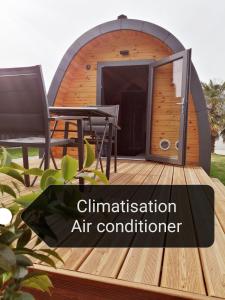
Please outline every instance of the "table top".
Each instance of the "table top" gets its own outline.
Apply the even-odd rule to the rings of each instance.
[[[102,110],[101,111],[101,107],[94,106],[76,107],[64,107],[50,106],[49,109],[50,113],[52,113],[58,115],[70,116],[77,117],[114,117],[114,116]]]

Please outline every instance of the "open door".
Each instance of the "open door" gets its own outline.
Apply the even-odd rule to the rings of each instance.
[[[149,80],[150,85],[149,94],[147,114],[146,150],[146,159],[151,160],[182,165],[185,163],[186,143],[187,120],[188,104],[189,87],[190,67],[191,49],[189,49],[175,54],[155,62],[150,65]]]

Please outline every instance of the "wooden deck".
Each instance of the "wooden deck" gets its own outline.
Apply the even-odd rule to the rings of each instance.
[[[111,184],[207,184],[213,186],[215,193],[215,242],[211,248],[169,248],[165,249],[157,248],[144,249],[140,248],[80,248],[76,249],[68,248],[57,249],[65,263],[57,262],[57,270],[36,263],[35,267],[50,272],[54,283],[53,298],[40,293],[38,299],[120,299],[215,299],[220,298],[225,300],[225,186],[217,180],[212,179],[199,167],[179,167],[143,161],[119,161],[118,174],[111,173]],[[10,202],[9,197],[4,197],[5,204]],[[32,246],[32,239],[29,246]]]

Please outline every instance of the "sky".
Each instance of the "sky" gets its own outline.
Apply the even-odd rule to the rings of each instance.
[[[86,31],[104,22],[116,19],[119,14],[126,14],[128,18],[144,20],[161,26],[175,35],[183,44],[187,48],[192,48],[192,60],[198,72],[201,81],[209,81],[209,79],[225,80],[225,0],[115,0],[111,1],[101,0],[0,0],[0,67],[30,66],[40,64],[42,65],[46,87],[48,88],[60,61],[69,46],[81,35]]]

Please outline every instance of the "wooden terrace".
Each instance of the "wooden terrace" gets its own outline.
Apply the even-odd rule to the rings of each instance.
[[[137,300],[150,299],[225,299],[225,187],[219,180],[210,178],[201,167],[179,167],[151,162],[119,160],[118,167],[118,173],[111,173],[111,184],[168,184],[204,184],[211,185],[215,192],[215,241],[212,247],[199,249],[193,248],[95,248],[61,248],[57,250],[65,263],[57,262],[57,269],[50,268],[36,262],[35,268],[49,271],[54,284],[52,298],[42,293],[36,299],[64,299],[68,300],[83,299],[99,300],[104,299],[133,299]],[[12,199],[3,196],[4,203],[9,204]],[[31,159],[31,165],[37,165],[36,159]],[[34,190],[38,188],[36,182],[36,186],[29,188]],[[34,243],[31,239],[29,247]],[[43,243],[39,247],[47,247]],[[26,194],[28,189],[21,191]]]

